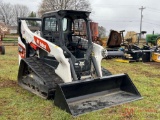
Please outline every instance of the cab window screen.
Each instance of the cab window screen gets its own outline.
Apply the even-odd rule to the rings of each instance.
[[[46,18],[45,21],[45,30],[52,31],[58,31],[58,27],[56,18],[52,17],[48,18]]]

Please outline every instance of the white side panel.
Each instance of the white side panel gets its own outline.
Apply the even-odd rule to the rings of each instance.
[[[60,47],[56,46],[52,47],[50,45],[51,50],[50,54],[54,56],[59,63],[59,64],[56,70],[55,69],[56,74],[60,76],[64,82],[72,82],[71,73],[70,69],[70,65],[68,59],[66,58],[65,57],[63,53],[63,51]]]
[[[25,39],[27,43],[32,43],[44,50],[50,54],[54,56],[59,63],[59,64],[55,72],[62,78],[64,82],[71,82],[72,80],[71,76],[70,65],[67,58],[66,59],[63,53],[63,50],[59,47],[52,43],[48,41],[36,34],[30,31],[25,21],[26,20],[21,20],[21,27],[22,37]],[[47,49],[48,47],[49,49],[49,50]]]
[[[18,44],[19,48],[18,49],[20,49],[21,48],[22,49],[20,46],[22,46],[25,50],[26,48],[20,37],[18,37]],[[19,65],[21,60],[22,59],[19,53]],[[19,51],[21,50],[17,50]]]
[[[70,69],[70,65],[68,61],[67,60],[65,64],[63,63],[59,64],[56,70],[55,69],[55,73],[59,75],[64,81],[65,82],[71,82],[72,81],[71,76]]]
[[[18,63],[20,66],[21,57],[18,53],[18,57],[19,61]]]
[[[98,67],[101,77],[102,77],[101,65],[101,61],[103,57],[102,55],[102,51],[105,49],[103,47],[95,43],[93,43],[93,50],[95,57]]]

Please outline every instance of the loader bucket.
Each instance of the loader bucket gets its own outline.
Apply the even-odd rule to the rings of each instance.
[[[69,83],[65,83],[57,85],[54,101],[54,104],[63,110],[75,116],[89,112],[118,105],[121,104],[131,102],[142,98],[140,94],[136,88],[127,74],[118,74],[120,75],[116,75],[106,76],[102,78],[93,79],[91,80],[87,80],[83,81],[83,80],[75,82]]]

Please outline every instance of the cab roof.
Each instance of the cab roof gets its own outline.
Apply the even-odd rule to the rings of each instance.
[[[92,12],[84,11],[70,10],[60,10],[58,11],[52,11],[44,13],[42,17],[48,17],[55,16],[64,17],[68,17],[66,16],[73,18],[88,18],[90,13]]]

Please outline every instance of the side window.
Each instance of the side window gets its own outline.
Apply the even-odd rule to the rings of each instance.
[[[63,31],[66,31],[67,29],[67,18],[63,18],[63,22],[62,20],[63,24]]]
[[[58,31],[58,26],[56,18],[52,17],[48,18],[45,18],[45,30],[52,31]]]

